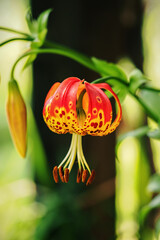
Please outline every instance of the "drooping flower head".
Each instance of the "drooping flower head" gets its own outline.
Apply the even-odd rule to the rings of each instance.
[[[107,83],[91,84],[83,80],[81,80],[75,77],[71,77],[66,79],[61,83],[58,82],[53,85],[48,93],[44,103],[43,114],[44,120],[51,131],[60,134],[70,133],[73,134],[70,148],[66,156],[58,167],[54,167],[53,171],[53,175],[55,182],[58,182],[58,170],[62,182],[68,182],[69,178],[69,174],[75,161],[76,156],[77,154],[78,166],[79,168],[77,176],[77,181],[79,184],[80,181],[85,182],[89,171],[90,176],[87,181],[87,185],[91,183],[93,179],[95,174],[94,170],[91,171],[85,159],[82,148],[82,136],[88,134],[94,136],[104,136],[112,132],[116,129],[120,122],[122,114],[121,105],[117,96],[110,87]],[[105,90],[111,93],[115,99],[117,103],[118,107],[118,112],[116,117],[114,121],[112,121],[112,106],[110,101],[108,97],[105,93]]]

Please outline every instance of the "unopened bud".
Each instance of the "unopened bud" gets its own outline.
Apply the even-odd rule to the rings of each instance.
[[[26,153],[26,142],[27,122],[27,113],[25,103],[20,92],[17,82],[15,80],[11,80],[8,84],[8,98],[6,108],[7,115],[10,131],[12,138],[16,148],[21,156],[24,157],[25,157]]]

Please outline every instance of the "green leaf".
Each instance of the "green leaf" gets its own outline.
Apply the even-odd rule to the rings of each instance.
[[[111,83],[113,84],[113,91],[117,94],[119,99],[121,103],[124,101],[126,96],[127,96],[128,92],[128,88],[123,85],[123,86],[117,82],[117,84],[113,83],[115,84]]]
[[[128,82],[127,77],[126,75],[120,67],[115,64],[111,63],[109,63],[106,61],[98,59],[99,58],[92,57],[91,59],[95,66],[95,67],[99,73],[103,76],[111,76],[115,77],[120,78],[122,82]]]
[[[47,9],[49,10],[46,10],[40,14],[37,21],[38,21],[38,31],[39,33],[43,31],[45,29],[46,29],[48,21],[49,15],[51,13],[52,9]]]
[[[37,20],[33,20],[31,12],[32,11],[28,11],[26,17],[26,19],[28,26],[33,38],[33,40],[31,44],[31,48],[33,49],[38,48],[42,46],[45,40],[47,32],[47,26],[49,14],[53,10],[49,9],[40,14]]]
[[[154,174],[150,179],[149,183],[147,187],[148,191],[153,192],[160,192],[160,174]]]
[[[150,89],[140,89],[137,98],[138,100],[141,104],[145,110],[149,117],[150,117],[156,121],[156,122],[160,123],[160,94],[160,90],[159,92],[153,91]]]
[[[130,82],[130,86],[129,87],[130,91],[134,94],[139,87],[148,81],[148,80],[139,69],[134,69],[131,73],[129,78]]]

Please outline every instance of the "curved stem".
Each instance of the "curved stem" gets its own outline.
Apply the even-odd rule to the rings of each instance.
[[[21,40],[24,41],[32,41],[32,39],[28,37],[29,38],[12,38],[5,41],[1,43],[0,42],[0,47],[2,47],[4,45],[9,43],[9,42]]]
[[[19,61],[23,58],[32,54],[45,54],[47,53],[52,54],[56,54],[68,57],[76,61],[89,68],[95,71],[94,66],[90,60],[89,62],[89,58],[85,57],[83,58],[80,54],[78,55],[74,55],[74,53],[69,51],[65,51],[64,49],[56,48],[48,48],[46,49],[34,49],[27,52],[18,58],[16,62],[14,64],[12,68],[11,74],[11,78],[14,78],[14,74],[15,68]]]
[[[0,25],[0,30],[7,31],[18,34],[23,35],[29,37],[30,37],[30,35],[26,33],[13,29],[6,27],[1,27]]]

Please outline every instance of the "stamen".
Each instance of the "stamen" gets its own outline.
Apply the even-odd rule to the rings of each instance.
[[[55,183],[58,183],[59,179],[58,178],[58,167],[56,165],[53,169],[53,176]]]
[[[82,171],[78,170],[77,177],[77,183],[80,183],[82,176]]]
[[[74,141],[75,137],[75,134],[73,134],[72,137],[71,144],[66,156],[65,157],[58,167],[58,168],[63,165],[66,161],[69,162],[67,160],[70,155],[71,152],[74,144],[75,139]],[[68,163],[67,164],[68,166]]]
[[[86,186],[87,186],[92,183],[95,177],[95,170],[92,170],[91,174],[87,181]]]
[[[65,182],[64,177],[63,171],[63,167],[61,167],[63,166],[59,167],[59,175],[62,182]]]
[[[68,183],[69,179],[69,169],[67,167],[64,171],[64,179],[65,183]]]
[[[81,164],[86,166],[86,167],[88,170],[89,174],[91,174],[91,171],[85,159],[82,148],[82,136],[78,135],[79,147],[81,159]]]
[[[82,182],[84,183],[86,181],[88,174],[88,170],[86,168],[84,171],[83,169],[82,176]]]
[[[72,168],[75,161],[77,150],[77,140],[78,136],[79,135],[75,134],[75,138],[74,142],[75,140],[74,144],[70,158],[70,162],[68,167],[69,171],[70,172]]]

